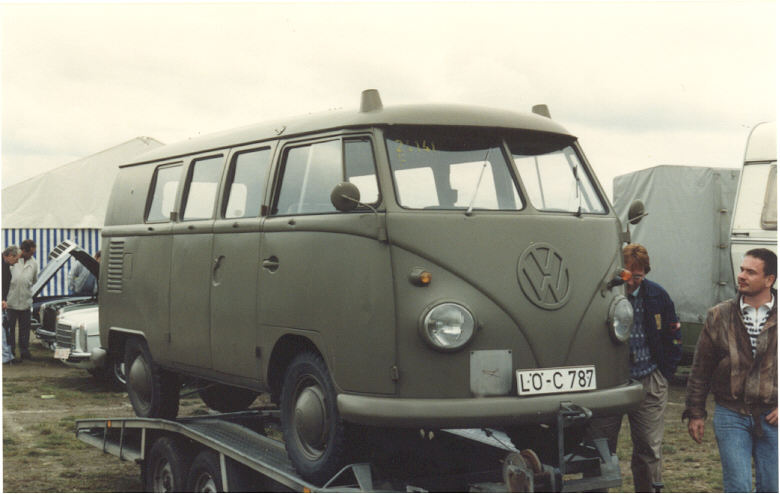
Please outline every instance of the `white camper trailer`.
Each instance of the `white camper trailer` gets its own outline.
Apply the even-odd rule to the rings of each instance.
[[[738,273],[741,260],[745,253],[751,249],[761,247],[777,252],[777,133],[776,122],[764,122],[755,126],[748,137],[743,167],[741,173],[732,219],[730,243],[732,265],[735,280]]]

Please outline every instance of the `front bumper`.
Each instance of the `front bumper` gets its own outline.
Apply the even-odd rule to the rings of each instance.
[[[67,358],[60,358],[59,360],[65,364],[72,367],[89,370],[95,368],[95,363],[91,359],[91,353],[77,353],[71,352]]]
[[[56,332],[47,330],[42,327],[39,327],[34,329],[35,334],[38,339],[43,342],[47,344],[53,344],[56,340]]]
[[[569,402],[592,410],[594,416],[605,416],[623,413],[638,406],[645,395],[641,383],[631,380],[625,385],[595,391],[524,397],[511,396],[455,399],[408,399],[342,394],[338,394],[337,403],[341,417],[348,422],[377,426],[398,427],[458,428],[498,427],[527,424],[550,423],[555,421],[562,403]]]

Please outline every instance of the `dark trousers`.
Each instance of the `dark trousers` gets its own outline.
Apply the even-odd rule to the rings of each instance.
[[[7,309],[9,343],[11,347],[12,355],[16,355],[16,328],[18,320],[19,332],[19,343],[20,351],[22,356],[29,354],[29,342],[31,326],[31,313],[30,309],[22,310],[9,309]]]

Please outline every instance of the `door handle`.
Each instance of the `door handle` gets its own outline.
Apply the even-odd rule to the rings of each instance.
[[[276,256],[272,256],[263,260],[261,264],[263,268],[271,272],[275,272],[279,267],[279,261]]]
[[[219,256],[214,259],[212,273],[212,285],[215,287],[219,286],[221,282],[219,281],[218,276],[218,272],[222,262],[225,256]]]

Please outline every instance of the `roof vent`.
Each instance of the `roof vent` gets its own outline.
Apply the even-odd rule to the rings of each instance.
[[[360,112],[367,112],[380,111],[383,107],[381,99],[378,90],[374,89],[368,89],[363,91],[361,95],[361,99]]]
[[[543,116],[547,118],[551,118],[551,115],[549,109],[546,104],[537,104],[532,107],[532,112],[539,115]]]

